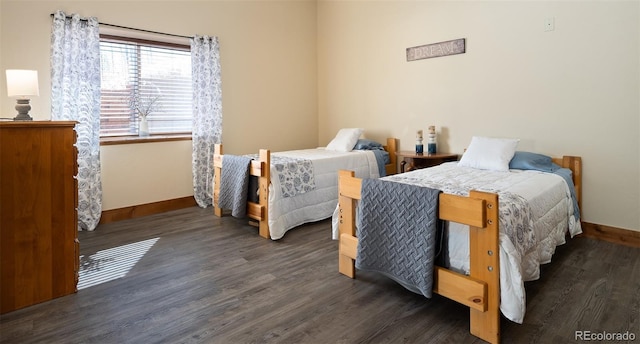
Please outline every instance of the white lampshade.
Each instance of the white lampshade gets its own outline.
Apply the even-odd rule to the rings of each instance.
[[[7,88],[8,97],[27,98],[31,96],[39,96],[38,76],[36,70],[6,70]]]

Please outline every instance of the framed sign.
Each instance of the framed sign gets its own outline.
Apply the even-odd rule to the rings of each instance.
[[[465,53],[465,38],[452,40],[419,46],[407,48],[406,53],[407,61],[411,61],[430,58],[459,54]]]

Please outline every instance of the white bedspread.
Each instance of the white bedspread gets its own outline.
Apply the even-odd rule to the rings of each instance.
[[[338,199],[337,171],[343,169],[355,171],[356,176],[360,178],[379,178],[379,173],[375,156],[372,151],[356,150],[349,152],[342,152],[327,150],[321,148],[272,153],[272,156],[284,156],[312,160],[315,182],[315,190],[289,197],[283,197],[275,168],[271,166],[271,184],[269,188],[269,206],[268,219],[271,239],[276,240],[282,238],[288,230],[305,223],[322,220],[331,216],[337,205]]]
[[[573,220],[573,206],[569,189],[564,179],[556,174],[533,171],[512,170],[508,172],[499,172],[460,167],[454,162],[427,169],[415,170],[407,173],[383,177],[389,180],[439,189],[446,193],[465,195],[471,190],[484,191],[498,193],[501,201],[500,232],[501,311],[508,319],[522,324],[526,308],[526,299],[524,282],[539,278],[540,264],[549,263],[557,245],[565,244],[565,234],[568,230],[572,237],[582,232],[579,221]],[[449,268],[469,274],[469,240],[467,227],[456,223],[448,223],[448,256]],[[511,198],[515,195],[526,200],[528,215],[530,219],[529,230],[508,228],[512,221],[503,210],[502,199]],[[333,227],[333,238],[337,238],[337,226]]]

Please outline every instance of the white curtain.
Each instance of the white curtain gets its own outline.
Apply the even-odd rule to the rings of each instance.
[[[192,164],[194,195],[196,201],[199,206],[204,208],[212,204],[213,184],[213,177],[214,173],[213,160],[214,144],[221,142],[222,126],[222,103],[221,82],[218,37],[196,36],[190,40],[191,43],[193,93]]]
[[[53,120],[69,120],[79,122],[76,126],[78,162],[78,217],[79,229],[94,230],[99,222],[102,209],[102,192],[100,166],[100,73],[99,24],[96,18],[81,19],[77,14],[67,16],[62,10],[54,13],[51,43],[51,63],[52,101],[51,116]]]

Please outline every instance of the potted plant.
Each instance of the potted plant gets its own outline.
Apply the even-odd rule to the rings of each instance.
[[[130,98],[130,106],[133,111],[138,115],[139,121],[139,128],[138,132],[139,136],[148,136],[149,134],[148,120],[147,117],[154,111],[158,110],[159,106],[159,96],[145,96],[135,95]]]

